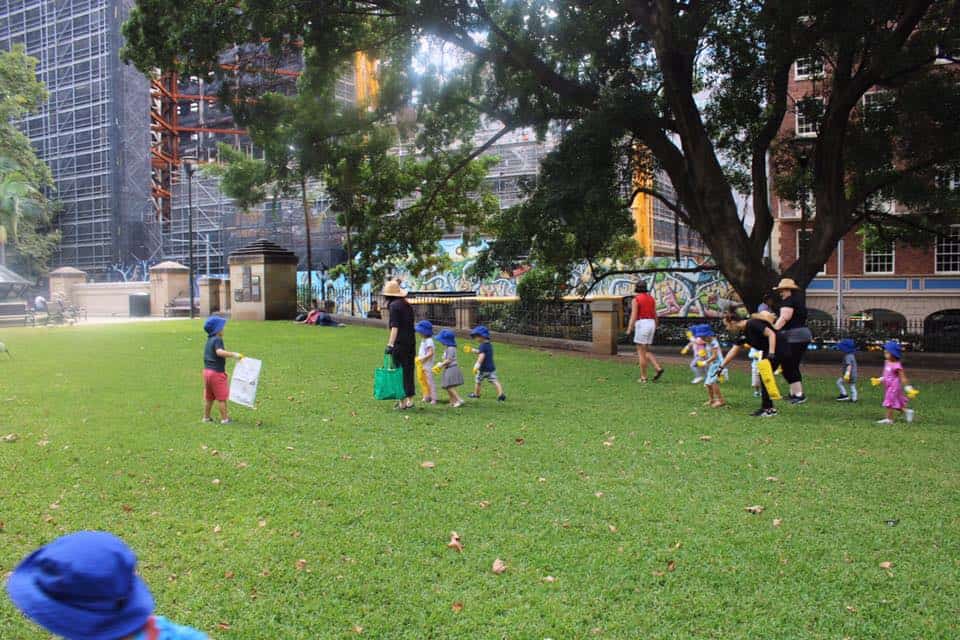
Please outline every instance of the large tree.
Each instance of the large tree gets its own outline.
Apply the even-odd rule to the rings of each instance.
[[[208,65],[229,42],[298,41],[320,54],[309,60],[318,72],[354,50],[370,50],[382,59],[392,87],[403,87],[417,43],[435,37],[460,49],[464,62],[458,73],[447,73],[435,90],[416,94],[418,108],[457,132],[473,112],[513,126],[556,127],[562,136],[591,136],[610,151],[585,153],[576,145],[561,146],[554,156],[554,176],[569,176],[578,166],[607,182],[608,201],[548,197],[549,190],[564,186],[546,175],[538,187],[545,196],[500,221],[500,229],[520,232],[501,248],[526,248],[534,259],[560,263],[593,258],[588,252],[622,237],[623,200],[611,169],[582,163],[604,162],[618,165],[649,152],[673,182],[677,200],[664,203],[701,234],[722,271],[750,306],[778,275],[764,258],[774,223],[770,208],[771,165],[777,168],[779,188],[786,197],[813,201],[812,237],[799,261],[784,273],[807,283],[846,232],[867,221],[929,234],[956,220],[955,198],[939,176],[957,167],[960,133],[953,120],[960,101],[950,60],[959,29],[957,0],[849,0],[656,0],[543,2],[536,0],[403,0],[337,1],[249,0],[226,4],[210,0],[173,6],[154,0],[140,0],[126,29],[133,57],[143,67]],[[790,68],[799,57],[826,62],[817,98],[793,103],[790,92]],[[817,136],[796,142],[780,135],[784,118],[797,110],[814,122]],[[738,189],[752,193],[754,224],[749,231],[743,228],[734,195]],[[886,98],[871,102],[877,116],[866,117],[863,95],[880,88]],[[911,206],[910,215],[895,215],[878,203],[895,199]],[[587,204],[612,220],[594,227],[598,219],[570,209]],[[598,236],[588,244],[569,241],[583,235]]]
[[[21,45],[0,53],[0,264],[10,263],[12,267],[26,276],[37,278],[45,272],[60,236],[52,224],[56,209],[47,196],[53,183],[49,168],[36,155],[30,141],[15,125],[16,121],[37,111],[47,99],[47,93],[42,83],[36,79],[37,60],[27,55]],[[8,256],[7,246],[12,248]]]

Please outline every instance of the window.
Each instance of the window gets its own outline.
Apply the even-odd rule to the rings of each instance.
[[[796,232],[796,259],[799,260],[805,244],[808,244],[813,238],[813,231],[809,229],[805,231],[798,229]],[[816,275],[826,275],[826,265],[822,265]]]
[[[935,177],[935,184],[937,189],[944,189],[952,191],[960,189],[960,171],[947,169],[947,170],[938,171]]]
[[[893,242],[887,244],[875,246],[869,249],[864,251],[864,274],[890,274],[894,272],[895,262],[895,250]]]
[[[796,135],[802,137],[816,137],[818,132],[819,117],[822,112],[823,98],[813,97],[807,97],[797,103],[795,107],[796,123]]]
[[[954,225],[944,234],[938,237],[935,250],[935,271],[938,273],[960,273],[960,225]]]
[[[889,92],[880,90],[864,94],[862,101],[862,118],[868,125],[872,124],[876,125],[882,123],[882,114],[893,101],[893,97]]]
[[[824,69],[822,59],[817,57],[803,57],[797,59],[795,65],[795,80],[801,80],[822,77]]]

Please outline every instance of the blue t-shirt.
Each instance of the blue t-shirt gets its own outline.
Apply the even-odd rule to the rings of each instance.
[[[216,335],[208,337],[204,352],[204,368],[218,372],[225,373],[225,358],[217,356],[217,349],[224,349],[224,343],[222,337]]]
[[[153,625],[157,632],[156,636],[157,640],[209,640],[206,634],[192,628],[176,624],[160,616],[153,617]],[[148,640],[150,637],[147,630],[145,629],[134,636],[134,640]]]
[[[478,354],[484,354],[484,358],[479,369],[482,372],[494,372],[495,368],[492,343],[488,342],[483,342],[478,349]]]

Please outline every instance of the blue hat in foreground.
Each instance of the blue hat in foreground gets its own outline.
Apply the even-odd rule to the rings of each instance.
[[[227,322],[225,318],[218,316],[211,316],[204,322],[204,330],[209,336],[213,336],[223,330]]]
[[[432,323],[428,320],[420,320],[415,326],[415,332],[425,336],[429,337],[433,335],[433,327]]]
[[[146,584],[135,574],[136,554],[119,538],[107,532],[82,531],[64,536],[33,552],[18,565],[8,580],[7,589],[12,601],[28,618],[53,633],[69,640],[100,640],[128,637],[144,627],[154,608],[154,601]]]
[[[898,360],[902,358],[902,346],[898,341],[890,340],[884,343],[884,350],[889,353]]]
[[[712,329],[709,324],[698,324],[691,327],[691,333],[696,337],[708,337],[712,336]]]
[[[479,336],[485,339],[490,339],[490,333],[488,329],[484,325],[479,325],[471,330],[470,337]]]
[[[846,354],[850,354],[856,352],[857,349],[855,341],[851,338],[847,338],[839,341],[836,346],[837,350],[838,350]]]
[[[456,337],[453,331],[449,329],[444,329],[438,334],[437,339],[442,345],[449,347],[456,347]]]

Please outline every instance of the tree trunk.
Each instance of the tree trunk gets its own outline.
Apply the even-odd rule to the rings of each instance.
[[[311,224],[310,215],[310,210],[307,193],[306,176],[302,171],[299,179],[301,179],[302,201],[304,214],[305,224],[306,259],[307,279],[308,290],[309,292],[308,300],[312,300],[313,295],[312,282],[313,261],[312,256]]]

